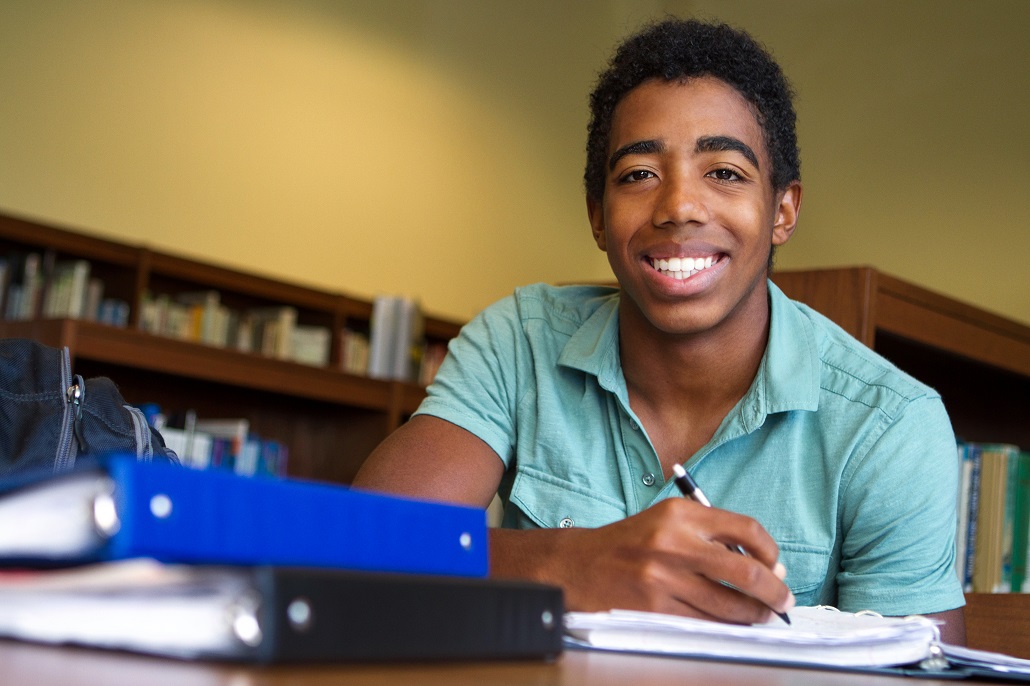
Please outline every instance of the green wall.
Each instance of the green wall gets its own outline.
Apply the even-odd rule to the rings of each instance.
[[[607,264],[590,240],[580,180],[587,94],[613,43],[648,18],[669,12],[721,18],[751,30],[777,55],[797,89],[805,193],[799,231],[777,257],[780,268],[866,264],[1030,324],[1030,301],[1023,263],[1030,255],[1028,232],[1030,49],[1022,34],[1030,24],[1030,2],[664,1],[416,0],[184,0],[50,1],[4,0],[0,5],[0,210],[364,297],[383,292],[418,294],[431,312],[466,318],[521,283],[610,279]]]

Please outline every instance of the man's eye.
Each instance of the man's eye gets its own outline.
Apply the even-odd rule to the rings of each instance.
[[[721,169],[716,169],[709,173],[709,176],[720,181],[732,181],[739,180],[739,176],[734,170],[723,168]]]
[[[628,182],[632,182],[641,181],[655,177],[654,173],[648,170],[638,169],[640,170],[634,170],[623,176],[621,181]]]

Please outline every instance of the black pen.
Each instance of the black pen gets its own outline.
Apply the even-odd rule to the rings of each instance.
[[[673,464],[673,470],[675,477],[674,482],[684,496],[708,508],[712,507],[711,503],[688,472],[679,464]],[[746,551],[739,545],[730,546],[726,545],[729,549],[747,557]],[[791,624],[790,620],[787,614],[773,610],[786,624]]]

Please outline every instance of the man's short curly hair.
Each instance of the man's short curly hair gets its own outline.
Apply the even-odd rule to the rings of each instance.
[[[617,104],[633,89],[644,82],[655,78],[670,81],[708,76],[719,79],[736,89],[752,106],[764,131],[766,145],[772,162],[771,181],[775,190],[783,190],[792,182],[800,180],[800,158],[796,135],[796,115],[792,104],[793,92],[781,69],[766,50],[748,34],[724,24],[715,24],[694,20],[670,19],[651,25],[621,44],[605,71],[601,74],[590,98],[591,119],[588,126],[587,157],[584,178],[587,197],[600,202],[604,194],[608,149],[613,116]]]

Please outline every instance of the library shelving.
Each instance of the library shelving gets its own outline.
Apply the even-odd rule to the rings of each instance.
[[[963,440],[1014,444],[1030,448],[1030,327],[972,306],[865,266],[776,272],[772,278],[788,296],[811,305],[904,370],[940,391],[958,437]],[[1030,658],[1030,594],[1000,594],[968,593],[966,615],[969,646]]]
[[[28,337],[56,347],[68,346],[76,375],[112,377],[129,402],[158,404],[169,413],[195,410],[200,417],[241,417],[249,420],[253,432],[289,445],[289,474],[298,477],[349,483],[369,452],[416,408],[425,391],[413,382],[377,379],[341,371],[345,327],[368,331],[373,303],[343,294],[310,288],[171,254],[142,245],[130,245],[15,216],[0,214],[0,258],[15,253],[46,253],[52,262],[82,258],[90,263],[91,273],[103,282],[105,295],[128,304],[128,318],[124,328],[85,319],[32,317],[26,320],[0,320],[0,337]],[[234,308],[292,307],[300,324],[326,327],[331,335],[328,365],[314,366],[218,346],[152,334],[139,329],[141,309],[148,292],[169,295],[206,290],[218,291],[222,303]],[[458,333],[460,322],[429,316],[424,319],[425,340],[442,344]]]

